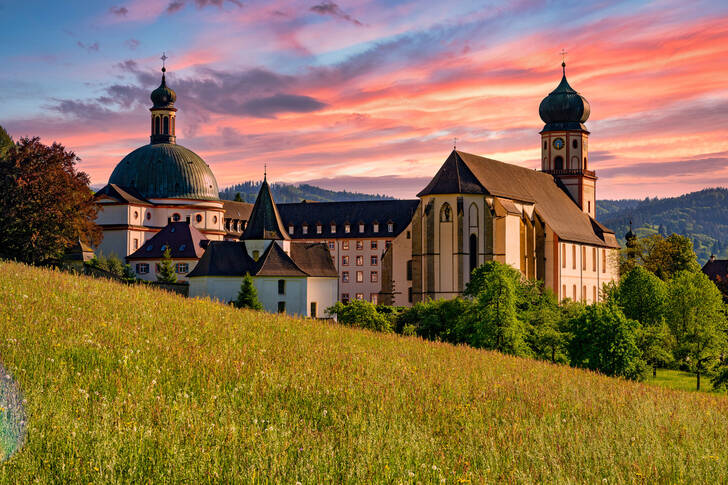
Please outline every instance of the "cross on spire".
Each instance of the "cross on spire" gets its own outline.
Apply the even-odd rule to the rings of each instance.
[[[457,147],[457,142],[458,138],[456,137],[454,137],[453,140],[453,149],[455,150]]]
[[[163,54],[160,58],[163,62],[162,72],[165,72],[166,70],[166,61],[168,58],[165,52],[163,52]]]
[[[264,181],[267,180],[267,164],[264,164]]]
[[[563,47],[560,53],[562,58],[562,63],[565,64],[565,60],[568,53]]]

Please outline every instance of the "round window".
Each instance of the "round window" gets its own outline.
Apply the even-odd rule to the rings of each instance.
[[[138,211],[134,211],[133,217],[134,215],[134,220],[137,220],[139,216],[139,212]]]
[[[181,220],[181,215],[177,213],[175,213],[174,215],[173,213],[172,220],[175,222],[177,222]]]
[[[198,214],[196,216],[196,221],[197,223],[201,223],[202,221],[202,215]]]

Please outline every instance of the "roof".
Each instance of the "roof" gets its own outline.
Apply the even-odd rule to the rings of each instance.
[[[223,200],[223,209],[225,213],[225,218],[235,219],[240,220],[249,220],[253,207],[253,204],[228,200]]]
[[[202,257],[194,269],[186,276],[190,277],[217,276],[243,276],[246,272],[254,276],[309,277],[339,277],[326,246],[322,243],[290,242],[290,255],[285,252],[278,243],[272,242],[257,262],[248,255],[244,241],[211,241]]]
[[[594,245],[612,247],[619,247],[611,231],[584,213],[559,184],[558,180],[549,174],[455,150],[450,155],[428,186],[419,193],[419,197],[434,194],[484,194],[514,201],[533,203],[537,214],[542,218],[561,239]]]
[[[102,196],[107,196],[120,202],[126,202],[124,203],[145,205],[152,204],[143,198],[144,197],[134,189],[121,187],[115,184],[108,184],[94,194],[94,197],[98,199]]]
[[[703,273],[705,273],[711,280],[715,281],[724,280],[728,279],[728,260],[724,259],[716,259],[713,257],[711,257],[702,268]]]
[[[138,249],[127,257],[127,260],[152,259],[161,259],[166,248],[169,247],[172,259],[201,259],[208,241],[201,232],[187,222],[171,222]]]
[[[195,153],[180,145],[172,143],[156,143],[143,146],[131,152],[116,166],[109,179],[109,184],[114,184],[128,191],[135,190],[143,199],[160,198],[177,198],[199,200],[219,200],[218,187],[216,180],[209,166]]]
[[[565,64],[562,62],[563,73],[561,82],[552,92],[541,101],[539,108],[539,114],[545,125],[542,131],[587,130],[583,124],[589,118],[590,112],[590,106],[587,100],[569,85],[565,75]]]
[[[264,179],[249,217],[248,222],[241,238],[243,239],[264,240],[272,239],[279,240],[290,239],[285,229],[277,208],[274,202],[267,180]]]
[[[291,224],[294,228],[294,232],[290,236],[295,239],[324,238],[371,238],[396,237],[409,225],[420,200],[382,200],[343,202],[319,202],[315,203],[307,202],[279,204],[278,209],[286,228]],[[305,224],[309,225],[308,234],[303,234],[301,227]],[[322,231],[319,235],[314,228],[318,223],[322,225]],[[351,227],[349,234],[344,232],[344,226],[347,222]],[[390,221],[393,225],[393,232],[387,232],[387,225]],[[336,232],[331,232],[331,223],[336,224]],[[364,231],[359,231],[359,223],[364,223]],[[374,231],[374,222],[379,224],[378,231]]]

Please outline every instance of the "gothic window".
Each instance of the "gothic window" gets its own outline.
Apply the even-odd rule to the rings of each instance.
[[[470,205],[469,212],[469,227],[473,228],[477,228],[479,225],[478,213],[478,209],[477,204],[473,203]]]
[[[478,254],[478,250],[477,237],[474,233],[470,235],[469,247],[470,271],[471,273],[477,266]]]
[[[451,209],[449,204],[445,202],[441,208],[440,215],[440,221],[443,222],[451,222]]]
[[[563,157],[559,156],[558,156],[554,158],[555,170],[563,170],[564,166],[564,164]]]

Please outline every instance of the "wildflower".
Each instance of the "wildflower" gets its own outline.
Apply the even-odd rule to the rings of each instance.
[[[409,477],[414,477],[415,475],[413,472],[409,471],[408,473]]]

